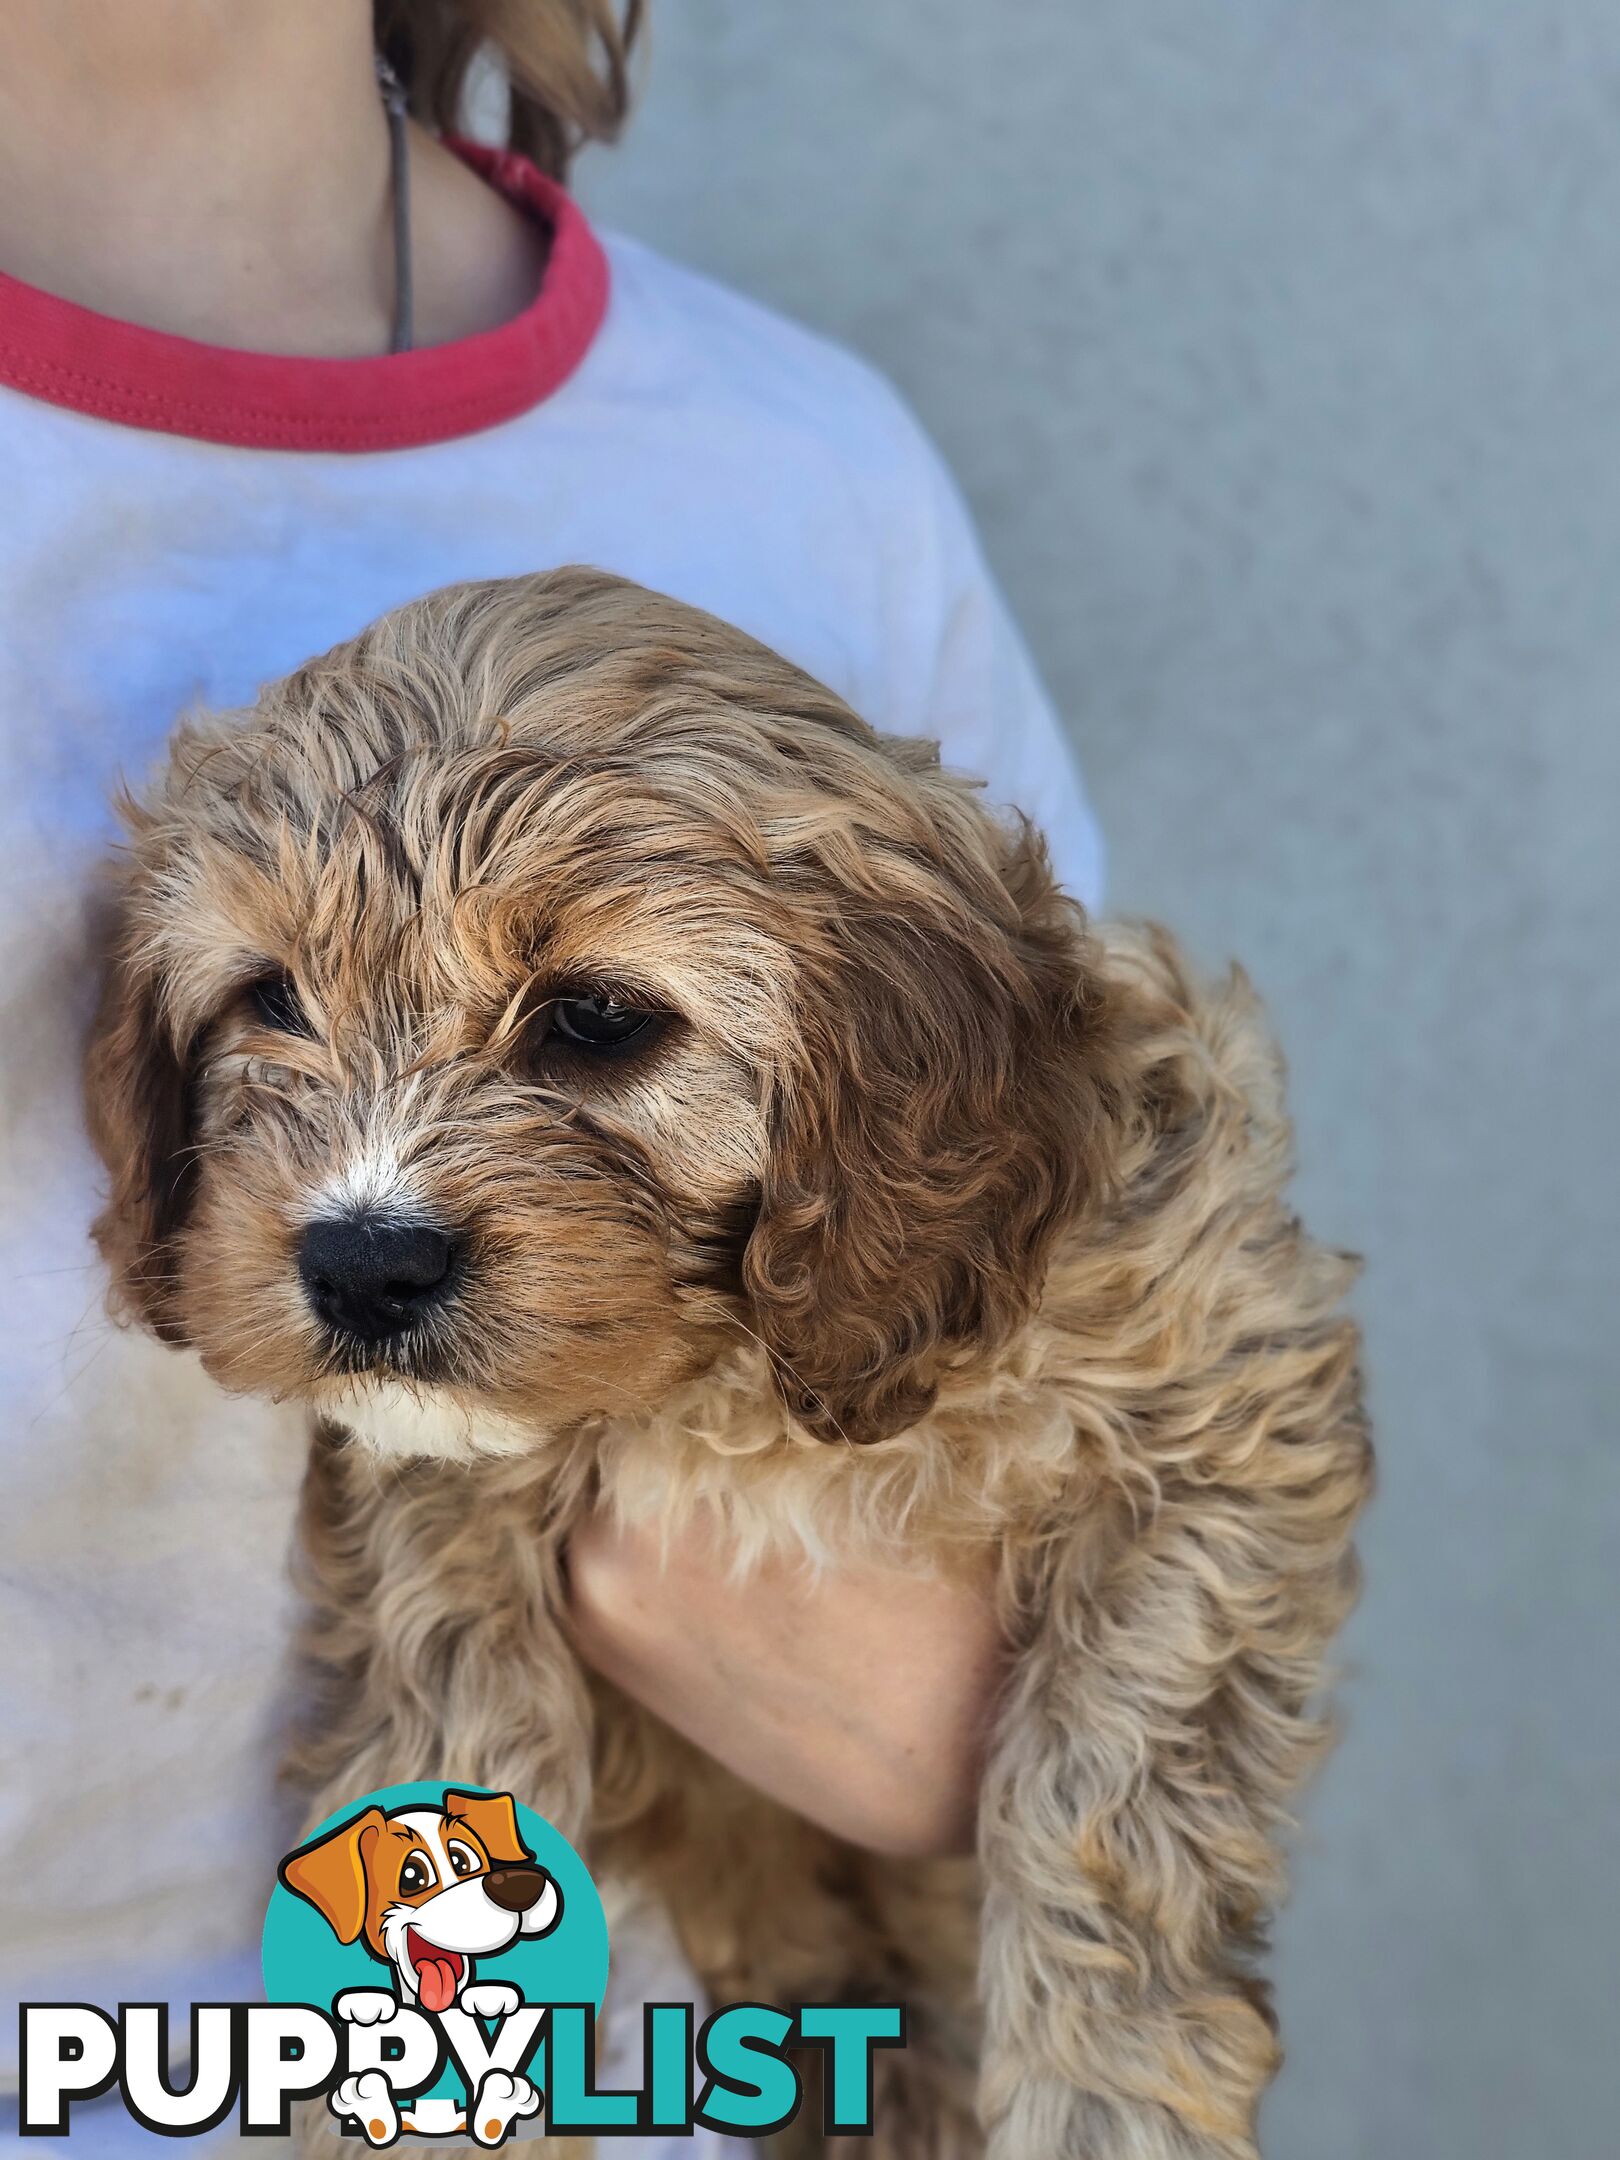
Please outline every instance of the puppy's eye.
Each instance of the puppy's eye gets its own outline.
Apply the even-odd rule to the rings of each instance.
[[[651,1028],[658,1016],[646,1009],[622,1004],[604,994],[591,992],[556,998],[550,1009],[550,1034],[574,1046],[593,1051],[612,1051],[622,1049]]]
[[[458,1842],[451,1842],[448,1849],[451,1867],[457,1877],[465,1877],[478,1872],[479,1862],[468,1846]]]
[[[405,1861],[400,1871],[399,1886],[402,1895],[415,1895],[433,1886],[435,1879],[432,1869],[424,1856],[413,1852]]]
[[[312,1032],[296,989],[289,975],[282,970],[261,976],[247,988],[248,1004],[261,1025],[273,1031],[304,1035]]]

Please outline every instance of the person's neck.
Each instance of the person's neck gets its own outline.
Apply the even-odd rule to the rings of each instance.
[[[370,8],[361,0],[117,0],[7,0],[0,8],[0,271],[100,313],[207,342],[282,354],[353,357],[387,350],[394,284],[388,130],[374,74]],[[431,138],[411,130],[416,342],[434,344],[492,327],[521,308],[534,291],[544,256],[535,231]]]

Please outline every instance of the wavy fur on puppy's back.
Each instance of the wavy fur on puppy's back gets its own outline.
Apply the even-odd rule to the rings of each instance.
[[[988,2024],[982,2104],[997,2158],[1083,2149],[1147,2160],[1253,2154],[1253,2110],[1279,2059],[1267,1994],[1252,1965],[1284,1876],[1279,1843],[1293,1794],[1329,1736],[1320,1701],[1326,1646],[1356,1594],[1351,1532],[1371,1486],[1371,1454],[1361,1401],[1358,1331],[1341,1307],[1355,1263],[1310,1239],[1283,1198],[1292,1158],[1280,1060],[1246,979],[1202,987],[1162,931],[1109,933],[1110,964],[1135,1015],[1131,1125],[1123,1141],[1120,1201],[1095,1238],[1067,1245],[1054,1270],[1042,1319],[1059,1330],[1076,1433],[1097,1474],[1091,1500],[1036,1519],[1008,1574],[1021,1650],[982,1799],[981,1834],[987,1881],[982,1959]]]

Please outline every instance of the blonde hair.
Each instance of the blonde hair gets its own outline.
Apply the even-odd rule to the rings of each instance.
[[[511,88],[510,145],[556,179],[565,180],[574,155],[587,141],[610,141],[618,135],[630,108],[629,57],[646,15],[642,0],[471,0],[374,0],[376,43],[403,83],[413,115],[443,132],[461,125],[463,95],[470,67],[481,49],[489,47],[505,65]]]

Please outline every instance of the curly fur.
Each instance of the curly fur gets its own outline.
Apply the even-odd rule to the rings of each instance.
[[[923,744],[878,738],[827,692],[726,625],[589,571],[435,594],[265,692],[254,711],[184,727],[160,785],[132,814],[122,930],[89,1063],[91,1120],[113,1182],[98,1232],[126,1312],[199,1352],[224,1386],[301,1396],[321,1415],[303,1511],[309,1654],[323,1691],[298,1761],[316,1816],[371,1785],[430,1774],[522,1791],[613,1871],[653,1887],[715,1995],[789,2001],[898,1993],[913,2011],[908,2049],[883,2059],[878,2150],[939,2160],[1241,2160],[1277,2049],[1256,1964],[1290,1795],[1322,1743],[1321,1656],[1354,1591],[1349,1533],[1370,1481],[1344,1258],[1312,1243],[1283,1203],[1290,1148],[1278,1063],[1247,983],[1199,984],[1162,932],[1091,928],[1053,886],[1037,837],[993,817]],[[1014,1664],[983,1783],[977,1863],[903,1861],[860,1853],[751,1792],[578,1665],[563,1622],[562,1555],[570,1526],[595,1504],[668,1525],[718,1515],[740,1566],[787,1549],[825,1567],[864,1555],[932,1569],[991,1554]],[[297,1233],[332,1191],[397,1194],[471,1238],[476,1297],[428,1330],[388,1386],[336,1358],[296,1287]],[[538,1070],[523,1048],[537,1000],[582,977],[631,989],[680,1017],[645,1059],[618,1071]],[[311,1020],[308,1036],[268,1038],[243,993],[267,965],[289,971]],[[825,2149],[807,2116],[782,2149]]]

